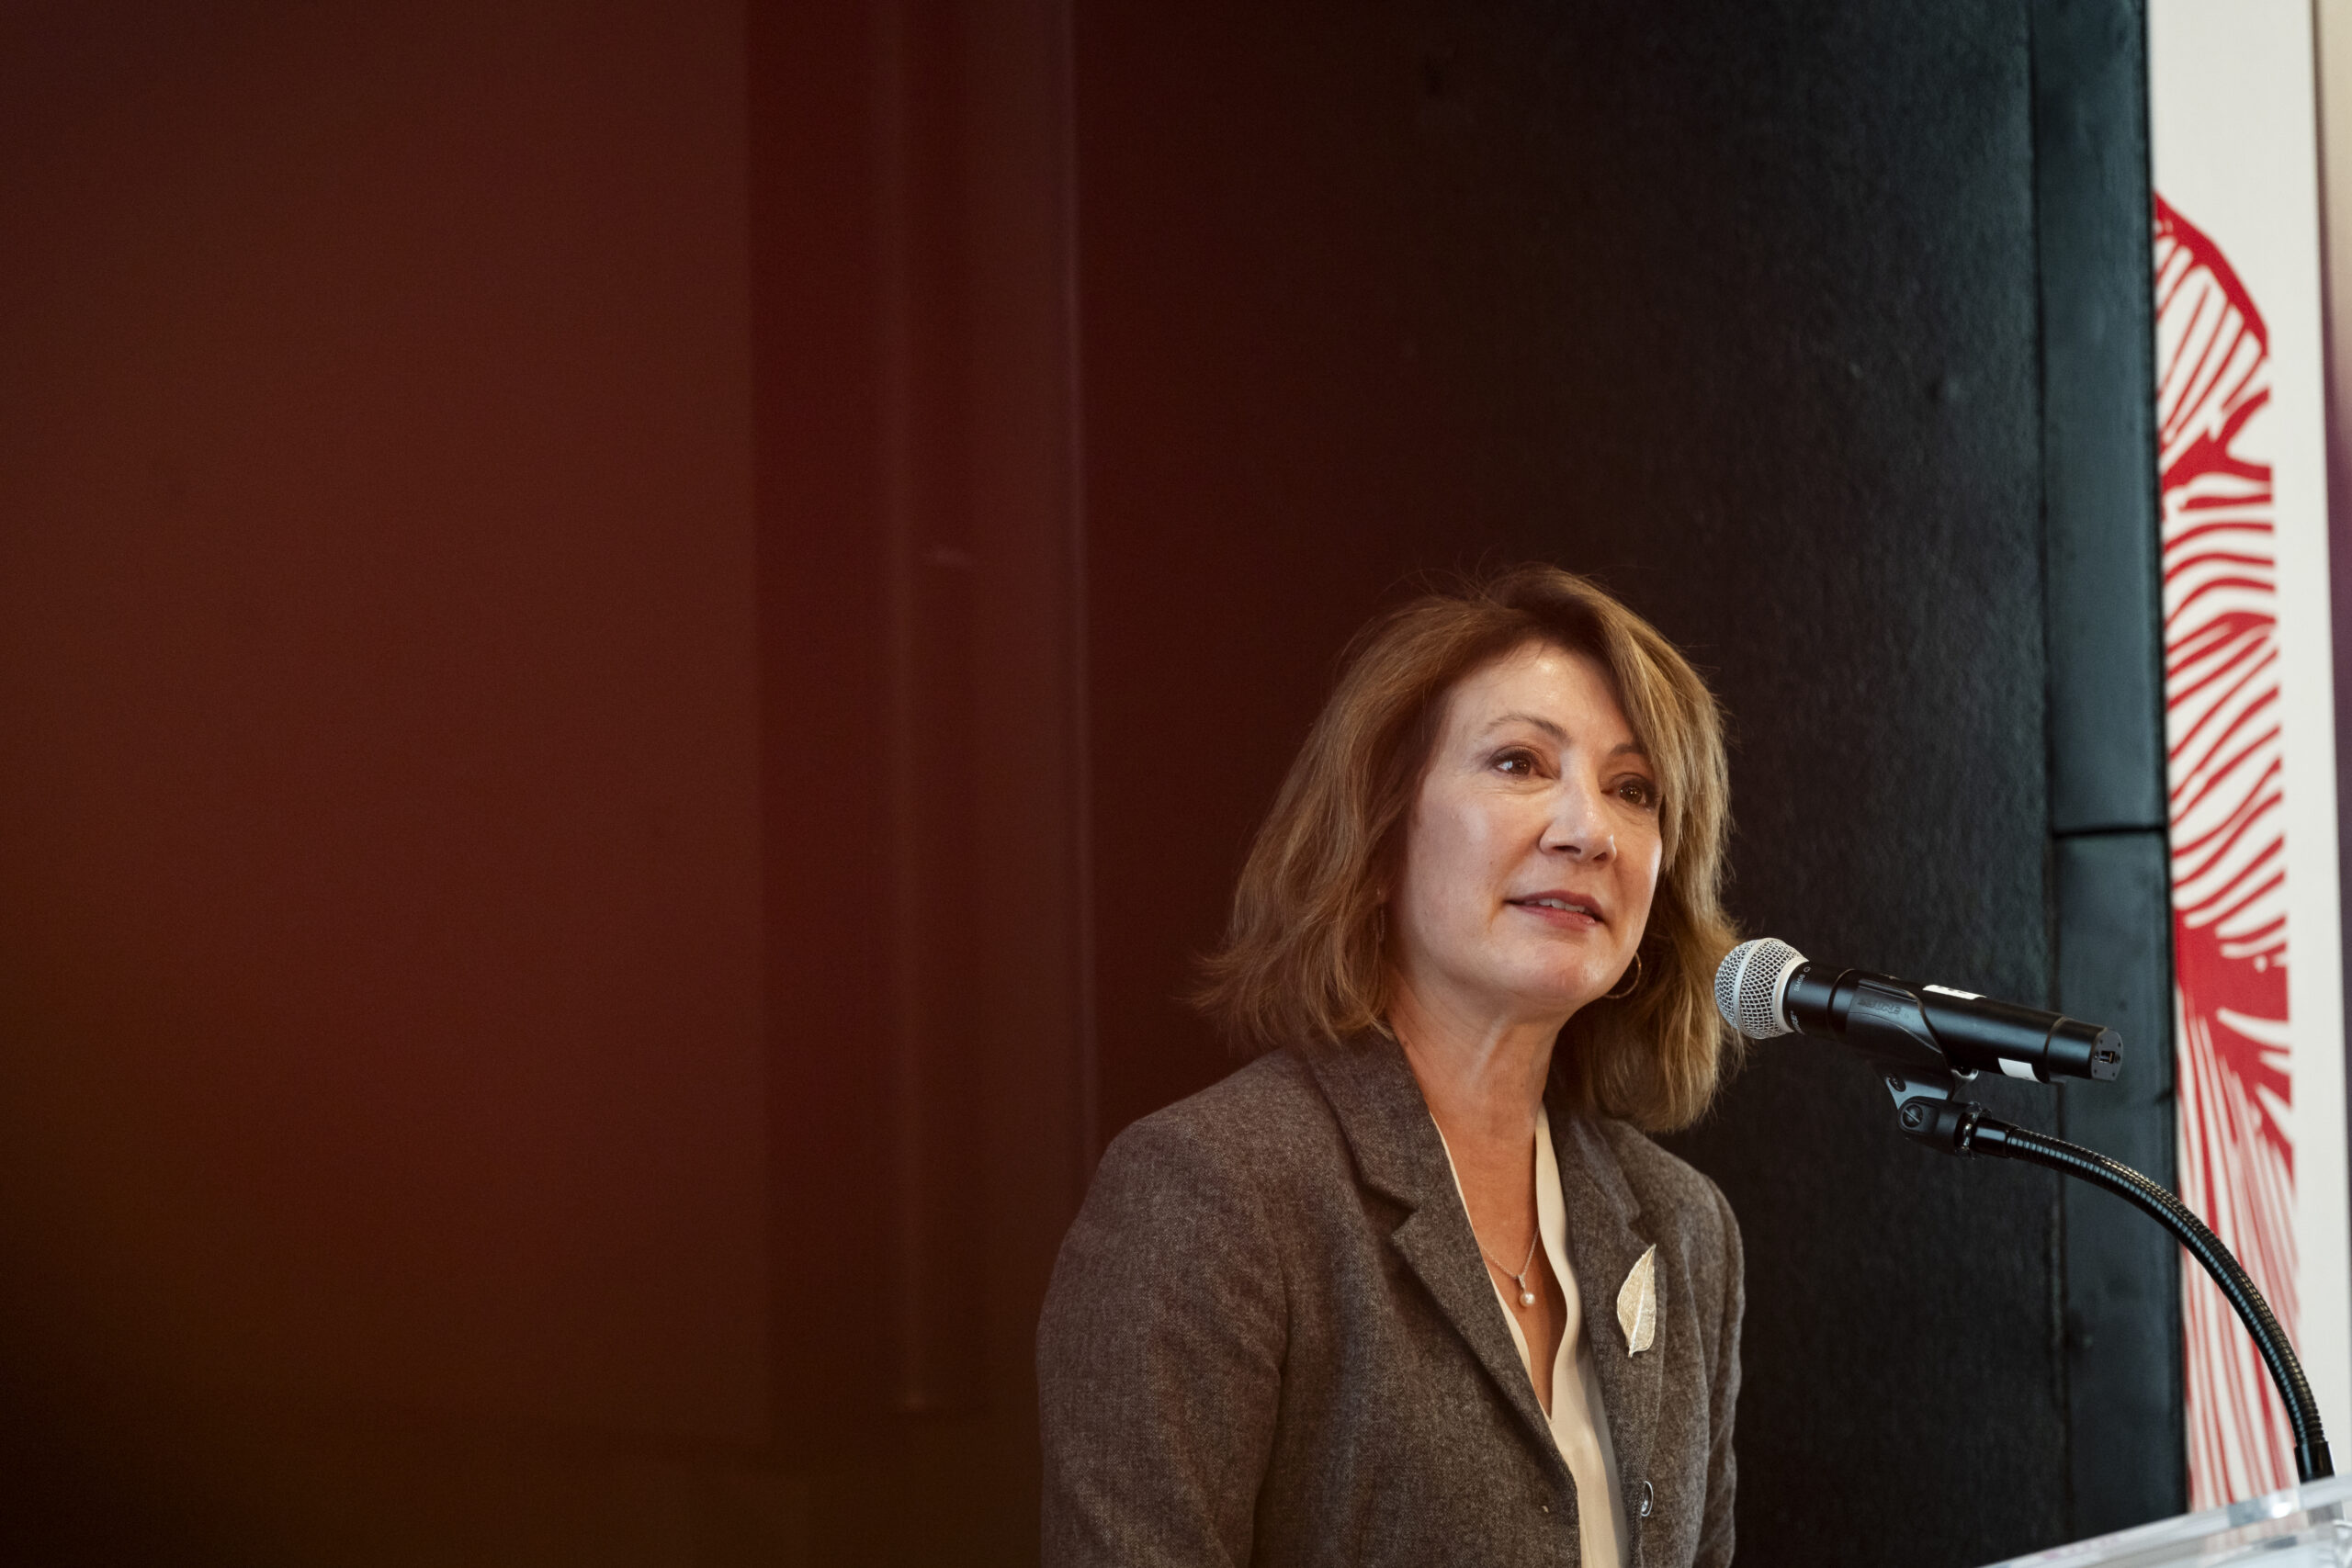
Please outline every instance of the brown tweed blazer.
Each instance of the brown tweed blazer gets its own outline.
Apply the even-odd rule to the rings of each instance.
[[[1374,1038],[1338,1047],[1278,1052],[1129,1128],[1111,1145],[1059,1256],[1038,1331],[1038,1366],[1044,1456],[1043,1556],[1047,1565],[1572,1564],[1579,1560],[1576,1492],[1514,1348],[1417,1083],[1394,1043]],[[1632,1562],[1643,1568],[1729,1563],[1733,1549],[1733,1429],[1743,1296],[1741,1240],[1728,1205],[1712,1182],[1624,1123],[1572,1115],[1550,1107],[1573,1259],[1623,1490]],[[1658,1317],[1653,1347],[1631,1355],[1614,1307],[1621,1281],[1654,1243]]]

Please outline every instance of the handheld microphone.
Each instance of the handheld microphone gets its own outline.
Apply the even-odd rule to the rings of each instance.
[[[2121,1040],[2114,1030],[1939,986],[1911,984],[1881,975],[1812,964],[1784,942],[1762,938],[1739,943],[1724,959],[1715,976],[1716,1004],[1725,1021],[1744,1035],[1761,1039],[1790,1033],[1836,1037],[1869,1063],[1892,1096],[1903,1134],[1947,1154],[2013,1158],[2088,1182],[2127,1201],[2159,1221],[2211,1277],[2250,1333],[2289,1416],[2299,1478],[2306,1482],[2335,1473],[2307,1377],[2290,1342],[2244,1267],[2196,1213],[2155,1181],[2089,1149],[1990,1116],[1984,1106],[1953,1099],[1957,1081],[1990,1066],[2011,1077],[2048,1082],[2059,1075],[2110,1082],[2120,1075]]]
[[[2122,1041],[2110,1028],[1935,985],[1917,985],[1873,973],[1812,963],[1785,942],[1768,938],[1740,942],[1724,959],[1715,977],[1716,1005],[1727,1023],[1750,1039],[1764,1039],[1792,1032],[1847,1040],[1877,1055],[1905,1038],[1941,1054],[1964,1077],[1991,1066],[2010,1077],[2049,1083],[2060,1076],[2109,1082],[2120,1077]]]

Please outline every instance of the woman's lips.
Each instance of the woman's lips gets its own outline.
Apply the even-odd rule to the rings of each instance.
[[[1563,892],[1547,892],[1508,899],[1508,903],[1552,924],[1577,929],[1605,923],[1597,902],[1584,896]]]

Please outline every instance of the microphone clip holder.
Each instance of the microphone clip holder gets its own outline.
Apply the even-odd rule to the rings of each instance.
[[[1919,998],[1900,987],[1867,979],[1859,981],[1844,1031],[1844,1041],[1868,1059],[1895,1102],[1899,1124],[1906,1134],[1933,1144],[1939,1140],[1936,1128],[1962,1079],[1974,1077],[1974,1071],[1954,1068],[1929,1024]]]
[[[1860,981],[1843,1036],[1875,1068],[1895,1104],[1899,1127],[1905,1135],[1948,1155],[2014,1158],[2087,1182],[2125,1200],[2164,1225],[2207,1272],[2245,1324],[2280,1395],[2292,1434],[2299,1481],[2308,1483],[2335,1473],[2316,1406],[2298,1358],[2257,1287],[2225,1245],[2174,1193],[2139,1172],[2086,1148],[1993,1118],[1982,1105],[1954,1099],[1962,1081],[1975,1077],[1974,1070],[1955,1068],[1929,1025],[1924,1006],[1915,993],[1867,978]]]

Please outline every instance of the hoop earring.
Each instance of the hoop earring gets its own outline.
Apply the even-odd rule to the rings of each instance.
[[[1623,989],[1606,993],[1600,999],[1613,1000],[1627,998],[1637,989],[1641,980],[1643,961],[1641,952],[1638,946],[1635,952],[1631,981],[1624,983]]]

